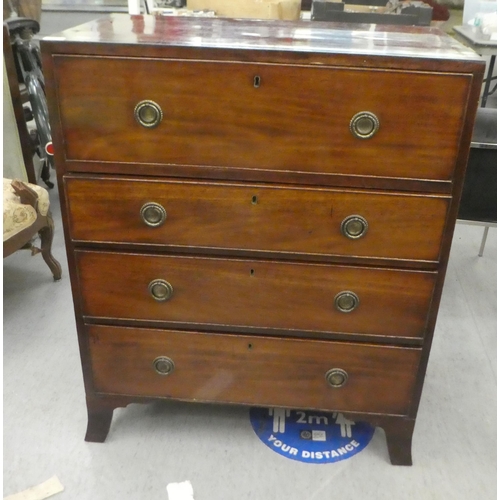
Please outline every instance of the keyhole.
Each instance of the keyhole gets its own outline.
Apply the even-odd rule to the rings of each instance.
[[[254,86],[255,88],[259,88],[261,84],[261,77],[257,75],[255,76],[254,77]]]
[[[253,205],[257,204],[257,196],[255,195],[253,196],[252,197],[252,204],[255,204]]]
[[[251,269],[250,271],[250,275],[253,276],[254,276],[255,272],[254,269]]]

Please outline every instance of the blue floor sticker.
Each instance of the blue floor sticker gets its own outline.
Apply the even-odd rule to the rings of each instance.
[[[368,445],[374,433],[374,428],[366,422],[354,422],[344,417],[342,413],[294,410],[288,410],[276,408],[250,408],[250,418],[253,429],[262,442],[274,451],[288,458],[307,463],[330,463],[347,459],[358,453]]]

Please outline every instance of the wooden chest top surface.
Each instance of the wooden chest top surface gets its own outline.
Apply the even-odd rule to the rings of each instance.
[[[45,42],[65,42],[155,46],[239,49],[266,51],[286,51],[323,54],[341,54],[465,61],[481,61],[476,53],[436,28],[390,26],[366,24],[348,24],[301,21],[271,21],[244,19],[202,18],[114,14],[44,38]]]

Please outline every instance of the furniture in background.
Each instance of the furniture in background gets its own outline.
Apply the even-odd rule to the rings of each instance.
[[[482,257],[490,227],[496,227],[497,220],[497,109],[485,108],[488,98],[496,92],[497,85],[490,89],[492,82],[498,78],[493,76],[496,61],[497,49],[497,41],[489,39],[477,31],[475,27],[467,25],[453,27],[457,39],[471,48],[480,55],[489,57],[480,106],[477,115],[471,146],[468,165],[457,223],[485,226],[478,255]]]
[[[23,17],[35,20],[40,24],[42,9],[42,0],[4,0],[3,5],[3,20],[13,17]]]
[[[462,196],[458,215],[459,223],[485,226],[479,252],[480,257],[483,253],[489,228],[497,226],[497,109],[485,108],[479,108],[477,113]]]
[[[385,0],[347,0],[335,2],[331,2],[323,0],[313,0],[311,8],[311,21],[326,21],[344,23],[377,24],[415,26],[430,26],[433,16],[433,8],[426,3],[420,1],[388,2]]]
[[[493,95],[496,91],[497,85],[495,84],[494,88],[490,90],[490,87],[493,81],[496,81],[497,77],[493,75],[496,61],[497,49],[497,40],[491,40],[477,32],[476,28],[468,25],[458,26],[452,27],[456,34],[457,39],[474,50],[474,51],[480,55],[490,57],[484,82],[484,88],[481,100],[481,107],[485,107],[489,96]]]
[[[50,180],[50,171],[52,164],[52,141],[44,88],[44,80],[38,46],[31,41],[33,35],[39,31],[39,25],[36,20],[18,17],[9,19],[3,24],[5,70],[7,75],[11,103],[8,104],[14,111],[22,153],[28,181],[35,184],[42,178],[48,188],[52,188],[53,184]],[[11,148],[12,144],[6,144],[7,148]],[[34,158],[35,153],[40,160]]]
[[[143,20],[149,32],[132,32],[134,17],[117,14],[44,39],[42,48],[58,178],[88,409],[87,441],[103,442],[108,434],[114,408],[161,398],[344,412],[351,420],[365,420],[385,429],[392,464],[410,465],[412,437],[433,336],[485,65],[476,54],[437,29],[333,24],[267,21],[169,17],[161,16]]]
[[[49,210],[50,203],[48,193],[45,189],[37,185],[25,183],[18,180],[13,180],[3,178],[3,252],[4,258],[21,249],[31,249],[33,254],[41,252],[43,258],[53,274],[54,280],[61,280],[61,267],[59,263],[53,256],[51,250],[52,246],[54,226],[52,217]],[[41,240],[41,249],[34,247],[31,240],[38,234]]]
[[[33,161],[34,149],[29,133],[23,108],[23,104],[29,100],[26,92],[21,93],[14,61],[8,28],[4,22],[3,29],[4,80],[4,106],[3,119],[4,123],[3,152],[4,176],[21,177],[31,183],[36,185],[38,176],[35,170],[35,166]],[[9,167],[15,171],[8,171]]]

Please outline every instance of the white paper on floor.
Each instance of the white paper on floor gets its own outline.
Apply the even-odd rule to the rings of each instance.
[[[191,485],[190,481],[185,481],[180,483],[169,483],[166,488],[167,490],[169,500],[194,500],[193,494],[194,494],[192,485]]]
[[[64,489],[57,476],[53,476],[53,477],[41,484],[37,485],[15,494],[4,497],[4,500],[43,500],[63,491]]]

